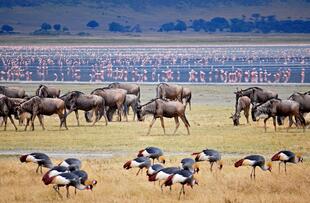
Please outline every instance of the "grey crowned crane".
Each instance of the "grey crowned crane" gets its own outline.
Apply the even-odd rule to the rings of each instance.
[[[63,166],[67,167],[70,171],[80,170],[81,168],[82,163],[81,162],[79,159],[73,158],[69,158],[67,159],[66,159],[58,164],[59,166]]]
[[[64,173],[66,173],[70,172],[68,168],[63,166],[54,166],[54,167],[47,172],[46,172],[42,178],[42,180],[46,186],[52,182],[52,177],[53,177],[57,175]]]
[[[164,183],[165,186],[171,186],[176,183],[180,183],[182,186],[182,187],[179,193],[179,198],[178,198],[179,200],[183,191],[183,195],[185,195],[185,191],[184,186],[187,185],[191,186],[193,189],[193,187],[196,183],[198,186],[198,181],[195,179],[194,174],[187,170],[182,169],[184,170],[180,170],[168,177],[166,181]]]
[[[80,179],[81,184],[87,186],[92,186],[92,187],[96,185],[97,184],[97,180],[93,179],[94,180],[89,180],[88,177],[88,175],[86,171],[82,170],[76,170],[78,171],[73,171],[72,173],[78,176]],[[75,195],[76,193],[76,187],[75,189]]]
[[[140,157],[148,157],[153,160],[153,164],[154,164],[154,160],[156,159],[161,163],[165,164],[165,159],[163,155],[163,151],[160,149],[156,147],[147,147],[147,148],[140,150],[137,156]]]
[[[20,159],[21,162],[24,163],[28,163],[30,162],[38,164],[38,166],[36,170],[36,173],[38,173],[40,167],[40,171],[42,174],[42,167],[49,168],[50,170],[53,166],[53,165],[50,159],[46,154],[42,153],[29,153],[31,154],[26,154],[21,156]]]
[[[259,155],[250,155],[243,158],[234,163],[235,167],[246,166],[252,166],[253,169],[252,170],[250,176],[252,180],[252,178],[253,176],[255,180],[255,169],[257,166],[261,168],[263,171],[267,171],[267,170],[271,172],[272,167],[272,163],[270,162],[267,163],[267,165],[265,165],[265,158],[263,156]]]
[[[141,170],[142,173],[143,168],[144,168],[148,169],[151,165],[151,162],[149,158],[147,157],[138,157],[134,159],[126,162],[123,166],[124,169],[129,170],[131,168],[133,168],[138,167],[139,169],[137,173],[135,174],[138,175]]]
[[[199,166],[198,164],[194,159],[190,158],[185,158],[181,160],[180,167],[182,169],[188,170],[192,173],[198,173],[200,169],[199,170]]]
[[[59,187],[64,187],[65,185],[67,192],[67,198],[69,198],[69,187],[71,186],[77,189],[82,190],[86,190],[84,189],[91,190],[93,186],[91,185],[82,185],[80,179],[80,177],[72,173],[62,173],[58,175],[52,177],[52,179],[47,185],[51,184],[55,185],[53,187],[60,197],[62,198],[62,196],[59,191]]]
[[[293,163],[295,164],[299,162],[303,162],[303,158],[301,154],[299,153],[296,154],[292,152],[287,150],[283,150],[275,154],[271,159],[271,161],[280,161],[279,164],[279,174],[280,172],[280,167],[281,163],[284,163],[285,169],[285,173],[287,172],[286,165],[288,163]]]
[[[166,167],[168,168],[164,168],[160,170],[156,173],[153,174],[148,177],[148,180],[151,182],[156,181],[158,180],[159,182],[163,180],[163,181],[167,180],[168,177],[177,172],[181,169],[177,167]],[[163,186],[164,184],[161,185],[161,189],[163,192]],[[171,186],[170,189],[171,191]]]
[[[217,163],[219,165],[219,169],[221,170],[223,166],[223,162],[222,162],[220,153],[218,151],[211,149],[205,149],[204,151],[192,153],[193,156],[196,156],[195,159],[196,162],[205,161],[209,161],[210,163],[210,169],[212,172],[212,170],[214,163]]]
[[[155,164],[151,166],[147,169],[146,175],[147,173],[147,176],[150,176],[156,173],[162,169],[165,168],[160,164]]]

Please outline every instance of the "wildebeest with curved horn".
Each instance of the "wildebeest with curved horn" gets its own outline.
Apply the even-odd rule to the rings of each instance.
[[[184,123],[187,130],[188,135],[190,135],[190,133],[189,129],[190,125],[186,117],[185,112],[185,105],[178,101],[168,101],[163,99],[155,98],[157,99],[153,99],[149,102],[143,105],[139,105],[137,108],[137,116],[139,121],[140,121],[144,120],[144,116],[148,114],[153,115],[153,119],[150,125],[147,134],[148,136],[151,130],[151,129],[157,118],[160,118],[161,121],[161,125],[165,135],[164,117],[170,118],[174,118],[175,119],[176,127],[173,134],[175,134],[180,124],[179,123],[179,118],[178,120],[179,116],[183,122]]]
[[[162,99],[177,100],[181,102],[182,104],[183,92],[183,87],[179,85],[163,83],[161,83],[157,85],[156,90],[156,97]]]
[[[241,111],[244,111],[244,115],[247,121],[248,124],[249,122],[249,114],[251,102],[250,98],[246,96],[241,96],[243,97],[239,97],[237,107],[235,113],[229,118],[232,118],[233,122],[234,125],[237,126],[241,123],[239,123],[240,115]]]
[[[300,105],[300,109],[301,113],[306,113],[310,112],[310,94],[307,94],[307,92],[305,93],[294,93],[287,99],[292,100],[298,102]]]
[[[112,83],[108,85],[108,88],[116,88],[123,89],[127,91],[127,94],[133,94],[137,96],[138,97],[138,101],[140,101],[140,89],[139,85],[135,84],[122,83],[116,82],[114,83]]]
[[[49,87],[45,85],[41,84],[36,91],[36,96],[38,96],[44,98],[58,98],[60,95],[60,89],[59,89],[55,87],[49,86]]]
[[[44,124],[42,119],[42,115],[48,115],[58,114],[60,121],[60,128],[64,125],[65,128],[68,129],[67,127],[66,120],[66,111],[65,102],[62,100],[58,98],[41,98],[37,96],[35,96],[30,99],[29,100],[22,103],[20,105],[17,110],[19,115],[24,112],[28,112],[32,115],[31,119],[32,125],[34,122],[34,120],[37,115],[39,120],[39,121],[43,129],[44,131],[45,129]]]
[[[115,88],[112,89],[104,87],[105,88],[98,88],[92,91],[91,94],[100,96],[104,99],[106,108],[107,107],[109,107],[109,108],[108,112],[110,109],[117,108],[118,111],[119,121],[121,121],[121,116],[123,109],[124,102],[126,101],[126,97],[127,91],[123,89]],[[89,112],[85,112],[85,118],[89,121],[90,121],[90,117],[88,113]],[[125,115],[127,121],[127,116],[125,113]]]
[[[4,127],[4,131],[6,131],[7,123],[7,118],[9,118],[15,129],[17,132],[17,128],[12,117],[12,114],[16,114],[15,107],[16,107],[14,103],[10,98],[6,96],[1,94],[0,97],[0,116],[3,117]]]
[[[270,99],[266,102],[262,104],[258,105],[252,107],[252,117],[253,121],[256,121],[259,116],[262,115],[267,115],[267,118],[264,119],[264,123],[265,133],[266,131],[266,124],[267,120],[271,117],[273,118],[273,123],[275,131],[276,131],[276,116],[285,116],[283,117],[289,116],[289,126],[287,130],[290,128],[293,123],[292,117],[295,116],[295,119],[296,118],[302,122],[303,128],[305,131],[305,120],[302,114],[299,109],[300,109],[300,107],[299,103],[291,100]]]
[[[92,125],[94,125],[98,121],[99,117],[104,116],[107,126],[107,119],[105,109],[105,102],[103,98],[99,96],[95,95],[86,95],[83,93],[79,91],[72,91],[60,97],[60,99],[64,100],[66,107],[69,111],[68,110],[67,116],[72,112],[74,111],[76,116],[77,122],[78,127],[79,125],[79,119],[78,110],[89,111],[93,110],[91,112],[95,114],[95,118],[93,121]]]
[[[186,107],[188,103],[189,104],[189,108],[191,111],[191,105],[192,93],[190,89],[191,88],[183,87],[182,98],[183,99],[185,100],[185,103]]]
[[[267,101],[274,98],[278,98],[278,94],[272,91],[268,90],[263,90],[262,88],[256,87],[251,87],[249,88],[235,92],[234,92],[236,95],[236,100],[235,109],[237,109],[238,101],[238,99],[242,96],[246,96],[250,98],[251,100],[251,104],[253,105],[258,103],[259,104],[265,103]]]
[[[20,87],[14,87],[0,86],[0,94],[2,94],[8,97],[13,98],[23,98],[27,96],[24,89]]]

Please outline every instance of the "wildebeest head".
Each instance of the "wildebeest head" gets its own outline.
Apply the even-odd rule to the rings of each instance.
[[[236,114],[231,114],[230,118],[234,121],[233,122],[234,126],[238,126],[240,123],[239,122],[240,116],[241,118],[240,114],[234,113]]]
[[[140,121],[144,121],[144,115],[142,115],[142,107],[139,103],[136,107],[137,115],[138,120]]]
[[[36,93],[36,95],[42,98],[44,98],[48,97],[48,90],[47,86],[41,84],[38,89]]]
[[[251,111],[252,119],[253,121],[257,121],[257,118],[261,116],[262,115],[268,115],[272,112],[276,105],[279,100],[273,99],[272,99],[262,104],[256,105],[254,104]]]

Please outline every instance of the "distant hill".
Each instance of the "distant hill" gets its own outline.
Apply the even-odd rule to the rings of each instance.
[[[0,26],[7,25],[14,27],[14,33],[51,34],[64,34],[95,35],[106,35],[115,32],[138,32],[149,33],[161,31],[182,31],[183,33],[198,32],[261,32],[265,33],[274,32],[289,32],[301,30],[305,30],[304,27],[310,27],[310,0],[207,0],[203,1],[199,0],[100,0],[93,1],[89,0],[0,0]],[[217,17],[227,20],[228,27],[224,21],[211,20]],[[47,27],[42,27],[43,22],[49,24],[51,28]],[[3,29],[0,34],[11,34]],[[243,28],[241,29],[231,28],[236,25]],[[193,27],[194,21],[198,27]],[[55,23],[57,25],[54,30]],[[93,27],[90,25],[98,25]]]

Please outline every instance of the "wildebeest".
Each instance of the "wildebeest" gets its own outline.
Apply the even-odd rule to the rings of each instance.
[[[126,97],[127,91],[123,89],[113,88],[114,89],[106,88],[97,88],[91,92],[91,94],[101,96],[104,100],[106,108],[107,106],[109,109],[117,108],[118,111],[119,121],[121,121],[121,115],[123,110],[123,106],[126,100]],[[85,117],[88,121],[90,120],[89,113],[87,112],[85,112]],[[125,113],[125,115],[127,121],[127,116]],[[109,114],[108,111],[107,114]]]
[[[238,99],[237,109],[236,107],[235,113],[229,118],[232,118],[233,122],[234,125],[237,126],[241,123],[239,123],[240,115],[241,111],[244,111],[244,115],[247,121],[248,124],[249,122],[249,113],[251,102],[250,98],[246,96],[243,96]]]
[[[59,89],[55,87],[50,86],[48,87],[45,85],[43,85],[41,84],[36,91],[36,96],[38,96],[44,98],[58,98],[60,95],[60,89]]]
[[[12,87],[0,86],[0,94],[2,94],[8,97],[13,98],[23,98],[27,96],[24,89],[20,87]]]
[[[22,103],[20,105],[17,110],[19,115],[24,112],[28,112],[32,115],[31,119],[32,125],[34,122],[34,120],[37,115],[39,120],[39,121],[43,129],[44,131],[45,129],[44,124],[42,119],[42,115],[48,115],[58,114],[60,121],[60,128],[64,125],[65,128],[68,129],[67,127],[66,120],[66,110],[65,103],[63,100],[56,98],[41,98],[37,96],[35,96],[30,99],[29,100]]]
[[[189,104],[189,108],[191,111],[191,103],[192,93],[190,89],[186,87],[183,87],[182,98],[183,99],[185,100],[185,103],[186,107],[188,103]]]
[[[8,97],[4,95],[0,95],[0,116],[3,117],[4,127],[4,131],[6,131],[7,123],[7,118],[9,118],[15,129],[17,132],[17,128],[11,115],[16,113],[15,109],[15,105],[13,101]]]
[[[253,121],[256,121],[259,116],[262,115],[267,115],[267,118],[264,119],[264,123],[265,133],[266,131],[266,124],[267,120],[271,117],[273,118],[273,123],[275,131],[276,131],[276,116],[285,116],[283,117],[289,116],[289,126],[287,130],[290,128],[293,123],[292,117],[295,116],[295,119],[296,118],[302,122],[303,128],[304,130],[305,128],[305,120],[302,114],[299,109],[300,109],[300,107],[299,103],[291,100],[270,99],[266,102],[262,104],[258,105],[252,107],[252,117]]]
[[[156,97],[162,99],[177,100],[181,102],[182,104],[183,92],[183,87],[178,85],[163,83],[161,83],[157,85],[156,90]]]
[[[165,135],[164,117],[170,118],[174,117],[176,125],[176,127],[173,134],[175,134],[180,124],[178,118],[180,117],[183,122],[184,123],[187,130],[188,135],[190,135],[190,133],[189,129],[190,125],[186,117],[185,112],[185,105],[178,101],[168,101],[163,99],[155,98],[157,99],[153,99],[149,102],[143,105],[139,105],[137,108],[137,116],[139,121],[141,121],[145,118],[143,117],[148,114],[153,115],[153,119],[150,125],[147,134],[148,136],[151,130],[151,129],[157,118],[160,118],[161,122],[161,125]]]
[[[133,120],[135,120],[136,115],[137,111],[137,107],[139,104],[139,100],[138,96],[137,96],[133,94],[128,94],[127,93],[126,98],[124,105],[124,113],[128,115],[129,111],[129,108],[130,106],[133,112]]]
[[[108,88],[116,88],[123,89],[127,91],[127,94],[133,94],[137,96],[139,102],[140,100],[140,89],[139,85],[135,84],[122,83],[114,82],[116,83],[112,83],[108,85]]]
[[[78,110],[88,111],[92,111],[93,114],[95,114],[95,118],[92,125],[96,125],[95,124],[102,115],[105,117],[106,124],[107,126],[107,121],[105,109],[105,103],[103,98],[99,96],[95,95],[86,95],[83,93],[79,91],[72,91],[60,97],[65,103],[66,107],[69,111],[68,110],[67,116],[72,112],[74,111],[76,116],[77,122],[78,127],[79,125],[79,119]]]
[[[292,100],[298,102],[300,105],[300,109],[301,113],[306,113],[310,112],[310,94],[307,94],[307,92],[305,93],[294,93],[287,99]]]
[[[236,95],[236,100],[235,109],[237,109],[238,101],[238,99],[242,96],[246,96],[250,98],[251,100],[251,104],[253,105],[259,103],[257,104],[261,104],[264,103],[270,99],[274,98],[278,98],[278,94],[268,90],[263,90],[262,88],[256,87],[251,87],[244,90],[241,89],[240,91],[234,92]]]

